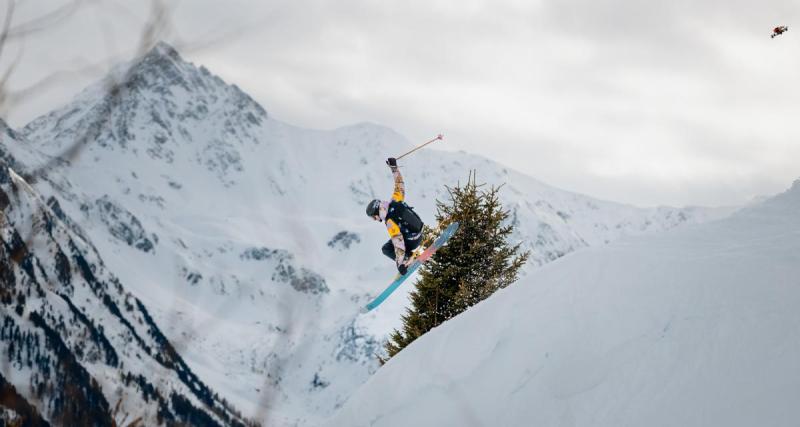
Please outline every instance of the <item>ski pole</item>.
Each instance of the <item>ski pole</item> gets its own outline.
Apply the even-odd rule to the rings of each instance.
[[[437,137],[405,153],[395,159],[399,160],[408,155],[432,143],[438,140],[442,140],[444,135],[440,134]]]

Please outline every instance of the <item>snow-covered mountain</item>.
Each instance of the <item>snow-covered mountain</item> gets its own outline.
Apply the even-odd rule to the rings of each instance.
[[[126,290],[123,283],[106,268],[98,252],[62,210],[56,198],[43,199],[11,166],[22,165],[3,148],[19,143],[16,134],[0,121],[0,230],[0,321],[0,388],[3,400],[0,410],[0,424],[23,416],[27,426],[46,419],[54,425],[110,426],[140,418],[143,424],[153,424],[159,421],[197,425],[245,425],[244,420],[187,365],[138,298]]]
[[[87,143],[67,167],[55,169],[36,188],[44,194],[60,198],[63,210],[83,228],[109,267],[149,309],[191,367],[248,416],[267,417],[274,423],[301,423],[327,416],[376,370],[383,339],[398,324],[410,285],[394,295],[376,312],[359,316],[359,308],[384,288],[394,266],[380,254],[379,247],[387,238],[382,227],[364,217],[364,204],[374,197],[389,197],[393,185],[384,158],[406,151],[412,145],[394,131],[372,124],[360,124],[327,131],[302,129],[277,121],[245,93],[208,72],[183,60],[173,48],[161,43],[141,59],[119,67],[104,80],[84,90],[71,103],[37,119],[18,132],[25,141],[8,148],[31,168],[41,158],[56,157],[79,141]],[[426,220],[432,221],[436,199],[446,199],[446,186],[465,181],[470,170],[476,170],[479,181],[503,186],[502,196],[516,226],[515,238],[531,251],[530,271],[575,250],[615,241],[624,236],[663,230],[725,216],[729,209],[675,208],[640,209],[559,190],[484,158],[463,153],[423,150],[402,162],[409,200]]]
[[[722,221],[621,242],[572,254],[548,265],[418,339],[382,367],[330,422],[330,426],[462,426],[466,425],[673,426],[795,426],[800,418],[800,310],[800,179],[790,190],[759,205],[749,207]]]

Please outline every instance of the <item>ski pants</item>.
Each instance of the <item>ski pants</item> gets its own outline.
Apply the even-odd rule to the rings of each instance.
[[[408,240],[404,239],[405,249],[405,254],[407,257],[410,256],[411,252],[417,248],[420,244],[422,240],[421,235],[415,240]],[[382,246],[382,253],[389,258],[394,261],[396,260],[395,253],[395,249],[391,239]]]

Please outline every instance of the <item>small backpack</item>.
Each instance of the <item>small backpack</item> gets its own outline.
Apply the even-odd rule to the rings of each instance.
[[[412,207],[403,202],[399,202],[393,201],[389,206],[387,217],[387,219],[391,219],[398,224],[404,237],[418,233],[422,231],[424,224],[419,216]]]

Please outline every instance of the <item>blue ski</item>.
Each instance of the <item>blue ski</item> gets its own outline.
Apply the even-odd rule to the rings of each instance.
[[[365,307],[367,312],[377,307],[386,299],[411,275],[435,253],[440,248],[449,240],[458,228],[459,224],[457,221],[448,226],[430,247],[429,247],[409,266],[406,274],[398,277],[379,295]]]

